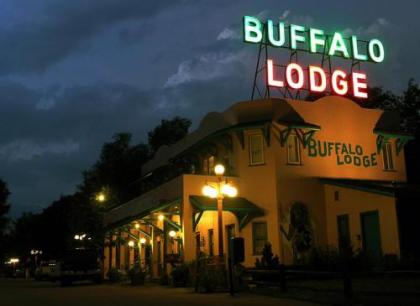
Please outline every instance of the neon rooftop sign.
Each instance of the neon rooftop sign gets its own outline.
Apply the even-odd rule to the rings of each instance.
[[[244,42],[258,44],[264,43],[274,48],[282,48],[333,57],[352,60],[358,62],[365,62],[380,63],[384,61],[385,55],[384,47],[381,41],[375,38],[368,41],[359,40],[356,35],[345,38],[338,31],[328,35],[324,30],[315,28],[292,24],[288,27],[283,21],[276,24],[270,19],[264,23],[255,17],[249,16],[243,16],[243,26]],[[266,65],[267,69],[267,82],[268,86],[281,88],[286,87],[297,90],[304,89],[314,92],[325,92],[329,89],[333,93],[340,95],[351,94],[358,98],[366,99],[368,97],[367,90],[367,75],[359,71],[347,73],[340,69],[335,69],[327,73],[321,66],[309,65],[307,69],[295,62],[290,62],[285,68],[283,79],[276,76],[275,65],[273,59],[267,59]]]

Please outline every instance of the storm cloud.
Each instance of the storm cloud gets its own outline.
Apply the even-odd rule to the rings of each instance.
[[[109,141],[116,132],[132,132],[135,142],[145,141],[147,133],[162,119],[178,115],[193,119],[193,126],[197,126],[201,118],[209,111],[222,110],[237,101],[249,99],[258,47],[242,43],[241,22],[242,15],[257,15],[275,19],[366,36],[380,38],[386,43],[387,56],[384,64],[368,68],[370,85],[381,85],[398,93],[404,89],[410,77],[420,79],[418,54],[420,50],[419,40],[410,38],[420,27],[415,21],[417,17],[417,1],[404,1],[404,5],[394,1],[354,1],[343,10],[343,4],[335,1],[250,1],[199,1],[77,0],[3,0],[0,12],[0,177],[7,181],[11,190],[12,215],[17,216],[23,211],[36,211],[48,205],[61,194],[72,193],[81,179],[81,172],[94,163],[104,142]]]

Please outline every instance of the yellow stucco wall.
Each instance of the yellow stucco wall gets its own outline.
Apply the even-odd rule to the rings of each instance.
[[[350,234],[352,246],[356,250],[362,248],[362,242],[359,237],[363,239],[361,229],[361,218],[359,214],[372,211],[378,211],[379,215],[379,220],[382,251],[383,254],[395,254],[399,255],[399,240],[395,198],[391,196],[382,195],[368,192],[345,188],[325,184],[326,206],[328,211],[327,218],[327,230],[328,244],[334,246],[338,247],[338,239],[337,216],[347,214],[349,215]],[[334,192],[339,191],[339,200],[335,202]]]

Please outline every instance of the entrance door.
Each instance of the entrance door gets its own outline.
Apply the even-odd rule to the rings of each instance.
[[[235,237],[235,225],[233,224],[228,224],[230,225],[226,225],[225,230],[226,228],[226,245],[225,250],[227,250],[229,249],[230,239],[234,237]]]
[[[381,241],[379,221],[379,216],[378,211],[370,211],[372,212],[361,213],[362,244],[363,249],[370,258],[376,261],[380,260],[382,256]]]
[[[339,250],[341,254],[342,254],[350,249],[351,242],[350,235],[349,218],[348,214],[344,214],[346,215],[341,215],[337,216],[338,241]]]

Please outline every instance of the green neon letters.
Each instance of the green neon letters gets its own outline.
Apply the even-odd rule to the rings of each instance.
[[[253,43],[257,43],[261,42],[262,38],[262,35],[263,25],[257,18],[249,16],[244,16],[243,20],[244,24],[244,40],[247,42]]]
[[[372,39],[367,42],[361,42],[355,35],[345,38],[340,32],[335,32],[331,35],[327,35],[324,30],[313,28],[306,28],[300,25],[292,24],[288,27],[282,22],[275,23],[269,19],[265,22],[260,21],[258,18],[250,16],[243,16],[243,25],[244,41],[250,43],[258,44],[262,42],[270,44],[274,47],[278,47],[308,51],[312,53],[325,53],[331,56],[335,56],[362,61],[371,61],[377,63],[383,62],[385,58],[385,50],[382,42],[376,38]]]

